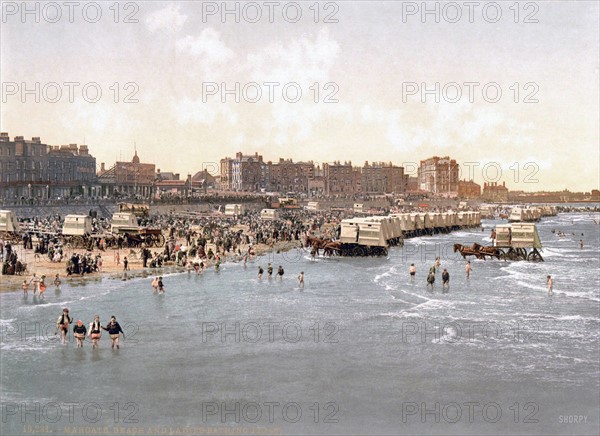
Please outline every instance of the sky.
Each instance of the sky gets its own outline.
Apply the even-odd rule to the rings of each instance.
[[[461,163],[461,178],[483,182],[504,182],[511,190],[560,190],[589,191],[600,186],[599,3],[595,1],[479,2],[227,2],[28,2],[2,2],[0,56],[2,91],[0,126],[11,136],[39,137],[48,145],[87,144],[99,164],[131,159],[136,147],[142,162],[153,162],[163,171],[192,174],[205,168],[215,173],[220,159],[238,152],[262,154],[266,161],[284,158],[320,163],[341,160],[362,166],[366,162],[393,162],[414,176],[419,161],[432,156],[449,156]]]

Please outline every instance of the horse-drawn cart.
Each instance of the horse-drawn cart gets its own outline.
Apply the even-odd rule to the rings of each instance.
[[[165,243],[165,239],[162,234],[162,230],[157,228],[128,228],[122,227],[118,229],[118,233],[124,237],[124,245],[127,247],[140,247],[143,243],[147,247],[163,247]]]
[[[482,246],[475,243],[471,246],[464,246],[460,244],[454,244],[454,252],[458,252],[464,257],[473,255],[480,259],[486,259],[486,257],[508,260],[544,261],[540,251],[542,247],[541,241],[535,224],[522,222],[503,225],[497,225],[495,231],[496,233],[495,246]]]

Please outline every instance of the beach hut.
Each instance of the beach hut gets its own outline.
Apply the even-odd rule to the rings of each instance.
[[[91,234],[92,230],[92,217],[85,215],[66,215],[63,225],[62,232],[63,235],[86,235]]]
[[[133,230],[137,232],[139,229],[136,215],[132,213],[125,213],[117,212],[112,215],[111,226],[111,232],[118,233],[121,229],[124,231],[128,231]]]
[[[275,220],[278,218],[278,214],[277,210],[273,209],[262,209],[260,215],[262,220]]]

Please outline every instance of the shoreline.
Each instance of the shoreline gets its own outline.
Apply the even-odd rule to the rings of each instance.
[[[21,275],[0,275],[0,294],[11,292],[22,292],[22,283],[26,278],[29,282],[34,272],[38,277],[45,274],[46,292],[55,288],[53,283],[56,273],[60,274],[61,285],[81,286],[91,282],[112,279],[127,280],[137,278],[144,278],[164,274],[186,272],[185,267],[172,263],[167,264],[160,268],[143,268],[141,259],[138,255],[142,249],[121,250],[119,255],[128,257],[130,270],[124,272],[122,264],[117,265],[114,260],[114,256],[117,250],[110,249],[103,252],[94,248],[91,255],[101,254],[103,258],[103,271],[89,274],[66,276],[66,261],[54,263],[48,260],[45,255],[32,262],[27,262],[27,272]],[[271,246],[264,244],[253,245],[255,253],[254,259],[271,252],[282,253],[301,247],[301,241],[280,241]],[[239,255],[231,253],[227,255],[221,254],[221,264],[235,262]],[[25,259],[36,259],[33,250],[26,250]],[[214,259],[205,262],[207,269],[214,266],[215,262]],[[244,254],[247,250],[247,246],[243,245],[239,248]],[[30,286],[29,293],[33,292],[32,286]],[[19,245],[19,251],[23,251]]]

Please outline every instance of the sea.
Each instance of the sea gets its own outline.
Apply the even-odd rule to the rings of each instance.
[[[108,278],[49,287],[43,300],[17,292],[0,293],[0,399],[2,406],[1,435],[40,434],[145,434],[168,435],[245,434],[333,435],[394,434],[444,435],[521,434],[599,434],[600,388],[600,224],[599,213],[563,213],[538,222],[544,262],[471,259],[472,273],[467,279],[464,259],[452,251],[453,244],[490,244],[490,230],[502,221],[483,220],[483,228],[406,240],[404,247],[391,248],[387,257],[360,258],[316,257],[300,247],[285,253],[270,253],[247,262],[227,262],[198,276],[193,272],[163,272],[165,294],[153,294],[150,278]],[[56,322],[64,307],[87,326],[97,313],[105,324],[113,314],[124,330],[119,349],[112,349],[105,331],[95,351],[87,338],[82,348],[76,348],[71,330],[66,346],[54,335]],[[441,259],[433,289],[427,288],[426,277],[437,256]],[[444,268],[451,274],[448,290],[442,287],[441,273]],[[551,296],[546,289],[547,275],[555,279]],[[416,264],[416,278],[411,281],[409,264]],[[284,268],[283,279],[275,276],[279,264]],[[259,265],[266,271],[261,280],[256,276]],[[300,287],[297,277],[304,271],[305,285]],[[273,278],[267,275],[268,262],[274,266]]]

